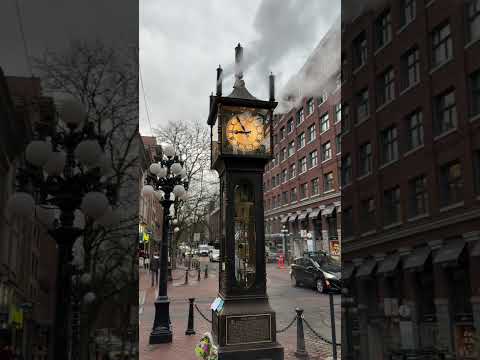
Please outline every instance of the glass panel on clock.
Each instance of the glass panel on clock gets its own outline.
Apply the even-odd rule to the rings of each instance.
[[[254,190],[251,184],[244,183],[235,186],[234,195],[234,206],[235,210],[234,225],[235,249],[235,275],[237,282],[240,287],[247,288],[251,287],[255,283],[256,263],[256,242],[255,233],[254,210]]]

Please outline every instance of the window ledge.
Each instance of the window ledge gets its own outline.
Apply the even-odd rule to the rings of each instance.
[[[360,181],[366,178],[371,175],[371,172],[369,172],[365,174],[355,178],[357,179],[355,180]]]
[[[416,16],[415,16],[407,22],[398,29],[396,33],[397,35],[403,32],[416,18]]]
[[[360,234],[360,237],[364,237],[376,234],[376,230],[374,229],[375,230],[371,230]]]
[[[329,158],[321,161],[322,166],[324,163],[326,163],[332,160],[334,158],[332,157]]]
[[[362,65],[358,67],[354,70],[353,71],[353,75],[355,75],[359,72],[364,68],[366,67],[366,63],[363,63]]]
[[[355,127],[357,127],[366,122],[370,119],[370,115],[366,116],[361,119],[357,122],[355,123]]]
[[[451,129],[446,131],[443,133],[434,137],[433,140],[436,141],[437,141],[457,131],[457,128],[455,127]]]
[[[355,237],[350,235],[350,236],[345,237],[341,240],[344,242],[348,242],[353,241]]]
[[[438,210],[441,212],[445,212],[456,208],[462,207],[464,205],[464,201],[462,201],[460,202],[454,203],[454,204],[442,207]]]
[[[384,164],[379,167],[379,170],[381,170],[399,161],[399,159],[396,159],[392,160]]]
[[[395,100],[395,95],[394,97],[386,102],[379,106],[376,110],[377,113],[384,109],[386,107],[390,104]]]
[[[476,43],[480,41],[480,37],[478,37],[476,38],[471,40],[467,43],[465,44],[464,49],[467,49],[474,45]]]
[[[430,70],[429,73],[431,75],[435,72],[442,68],[448,64],[453,61],[454,57],[452,55],[450,58],[437,65]]]
[[[403,224],[402,223],[401,221],[396,221],[398,222],[395,222],[391,224],[384,226],[383,227],[384,230],[388,230],[399,226]]]
[[[430,0],[432,1],[427,2],[425,6],[425,8],[427,8],[431,6],[435,3],[435,0]]]
[[[320,133],[320,136],[324,134],[330,130],[330,128],[328,128],[328,129]]]
[[[335,189],[330,189],[332,190],[325,191],[322,193],[326,194],[331,193],[335,191]]]
[[[431,215],[427,212],[413,217],[408,218],[407,221],[409,222],[413,222],[430,216]]]
[[[344,189],[350,187],[352,184],[352,182],[349,182],[349,183],[341,185],[340,189]]]
[[[420,145],[414,148],[409,150],[403,154],[403,157],[407,157],[412,154],[424,148],[424,144]]]
[[[400,92],[399,95],[401,96],[408,92],[412,89],[416,87],[420,82],[420,80],[417,80],[417,81],[407,87]]]
[[[391,38],[390,40],[385,43],[379,47],[379,48],[375,50],[374,55],[375,56],[379,53],[385,48],[389,45],[391,44],[392,40]]]
[[[470,123],[472,123],[478,120],[480,120],[480,113],[479,113],[475,115],[470,117],[469,120]]]
[[[341,151],[340,151],[335,154],[336,156],[341,155]]]

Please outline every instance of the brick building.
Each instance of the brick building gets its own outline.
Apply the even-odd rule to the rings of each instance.
[[[280,115],[276,115],[273,123],[274,159],[266,166],[264,175],[266,239],[270,246],[281,251],[283,244],[282,228],[288,230],[287,250],[290,256],[296,257],[302,255],[304,251],[322,250],[339,255],[341,234],[340,229],[340,192],[339,183],[341,114],[340,109],[340,88],[336,86],[322,86],[320,78],[315,87],[319,91],[308,91],[312,96],[306,95],[301,83],[294,84],[290,81],[283,92],[285,101],[290,104],[289,109]],[[322,40],[295,78],[316,79],[316,69],[322,66],[322,53],[325,46],[336,41],[331,30]],[[328,74],[329,78],[335,78],[336,73]]]
[[[480,24],[480,1],[420,0],[390,1],[378,1],[360,14],[349,16],[349,9],[342,7],[342,106],[343,114],[342,161],[343,277],[347,282],[348,296],[344,296],[342,353],[349,359],[373,360],[408,353],[430,357],[434,353],[447,354],[456,359],[478,359],[480,335],[480,163]]]

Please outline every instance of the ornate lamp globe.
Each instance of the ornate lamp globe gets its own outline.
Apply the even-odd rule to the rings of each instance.
[[[160,164],[156,163],[154,163],[150,165],[149,170],[151,173],[158,176],[158,175],[161,171],[162,168]]]
[[[163,154],[169,158],[173,157],[175,154],[175,150],[173,145],[169,144],[165,144],[163,145],[162,146]]]
[[[89,166],[93,165],[98,162],[100,157],[102,153],[102,150],[97,140],[84,140],[78,144],[75,150],[75,154],[82,164]]]
[[[17,192],[12,195],[8,201],[7,205],[12,214],[23,217],[29,217],[33,216],[35,209],[35,202],[33,197],[29,194],[25,192]]]
[[[179,197],[179,198],[185,195],[186,191],[183,185],[175,185],[173,189],[173,194],[174,192],[175,197]]]
[[[178,224],[178,220],[177,219],[173,219],[172,222],[173,225],[177,225]]]
[[[174,163],[173,165],[172,163],[171,169],[172,173],[176,176],[181,174],[183,168],[182,167],[180,163]]]
[[[154,190],[153,186],[149,185],[145,185],[142,190],[142,193],[145,197],[146,195],[150,195],[154,194],[155,190]]]
[[[26,148],[25,153],[26,160],[30,163],[36,166],[41,167],[48,161],[50,157],[52,152],[50,143],[46,141],[40,140],[35,140],[30,142]]]
[[[180,229],[179,227],[175,227],[174,230],[175,233],[177,233],[181,230]]]
[[[86,215],[95,219],[99,218],[107,211],[109,204],[107,197],[103,193],[99,192],[89,192],[83,197],[81,205],[81,209]]]
[[[85,110],[83,106],[79,102],[72,98],[70,99],[66,99],[60,102],[59,107],[59,111],[62,121],[66,124],[71,127],[75,127],[81,124],[85,120],[86,116]]]

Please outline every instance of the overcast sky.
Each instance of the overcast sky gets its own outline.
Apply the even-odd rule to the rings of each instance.
[[[240,42],[244,48],[245,62],[253,64],[243,73],[247,88],[256,98],[265,99],[268,95],[268,77],[270,70],[276,74],[278,90],[299,70],[325,33],[340,14],[340,1],[322,0],[208,0],[200,1],[182,0],[140,0],[140,64],[152,128],[171,121],[184,119],[206,121],[210,94],[215,88],[216,67],[220,64],[230,76],[224,80],[224,94],[230,93],[233,83],[231,69],[234,58],[234,47]],[[140,128],[143,135],[151,134],[146,116],[142,90],[140,88]]]

